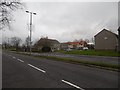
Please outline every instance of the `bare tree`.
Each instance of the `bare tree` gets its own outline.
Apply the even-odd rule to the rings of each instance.
[[[78,40],[76,39],[74,39],[73,42],[78,42]]]
[[[80,41],[78,42],[84,41],[82,38],[78,40]]]
[[[30,37],[28,36],[25,41],[25,44],[28,48],[30,45]]]
[[[13,20],[11,16],[13,10],[14,11],[18,9],[22,7],[20,6],[23,6],[21,2],[19,1],[21,0],[0,0],[0,30],[1,30],[6,27],[10,27],[10,24],[12,20]]]
[[[15,49],[18,50],[20,43],[22,40],[18,37],[12,37],[11,40],[12,45],[13,43],[13,47],[17,48]]]
[[[83,40],[87,43],[91,42],[88,40],[90,39],[88,39]]]
[[[8,45],[6,41],[3,41],[2,43],[2,47],[3,49],[7,49]]]
[[[95,40],[93,36],[91,39],[91,42],[95,44]]]
[[[28,36],[25,41],[24,48],[25,46],[25,51],[29,51],[30,45],[30,37]]]

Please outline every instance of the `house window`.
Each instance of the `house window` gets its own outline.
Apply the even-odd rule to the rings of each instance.
[[[105,37],[103,38],[106,40],[109,38]]]

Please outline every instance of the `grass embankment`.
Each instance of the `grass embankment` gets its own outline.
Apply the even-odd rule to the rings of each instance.
[[[115,65],[106,63],[99,62],[95,62],[80,60],[79,61],[77,60],[68,58],[64,58],[51,56],[44,56],[32,55],[35,57],[39,58],[43,58],[51,60],[61,61],[69,63],[77,64],[82,65],[93,67],[104,69],[110,70],[117,71],[120,69],[120,66],[119,65]],[[22,53],[20,54],[32,56],[29,54]],[[18,52],[18,54],[19,54],[19,53]]]
[[[74,59],[66,58],[62,58],[49,56],[36,56],[38,57],[42,58],[40,57],[44,58],[54,60],[66,62],[71,63],[83,65],[89,66],[93,66],[106,69],[115,70],[120,68],[120,66],[116,65],[109,64],[105,63],[98,62],[94,62],[81,60],[79,61]]]
[[[115,57],[120,56],[120,53],[113,51],[103,51],[89,50],[76,50],[68,51],[64,51],[60,50],[62,51],[57,51],[65,54],[71,54],[84,55],[88,55],[101,56],[110,56]]]

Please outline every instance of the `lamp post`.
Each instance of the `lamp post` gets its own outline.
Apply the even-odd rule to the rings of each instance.
[[[31,44],[32,42],[31,43],[32,31],[32,17],[33,13],[35,15],[37,14],[29,11],[26,11],[26,13],[30,13],[30,55],[31,53]]]

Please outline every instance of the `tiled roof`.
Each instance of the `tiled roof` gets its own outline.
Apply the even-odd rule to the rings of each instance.
[[[87,43],[85,41],[81,41],[79,42],[68,42],[68,44],[73,45],[79,45],[82,44],[80,45]]]

